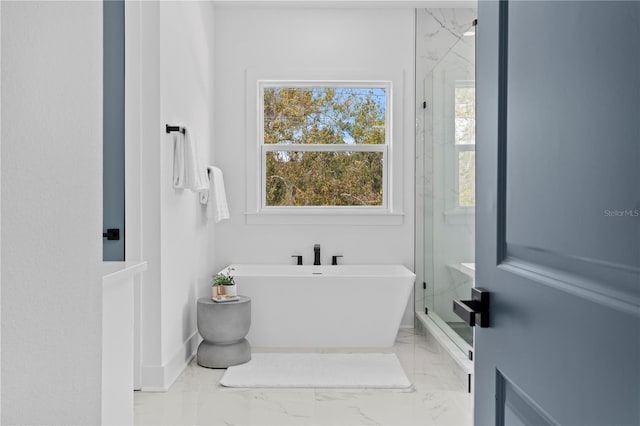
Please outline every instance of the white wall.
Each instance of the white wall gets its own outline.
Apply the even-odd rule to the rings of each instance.
[[[1,308],[2,304],[1,293],[2,283],[1,285],[2,270],[1,266],[2,252],[1,248],[2,246],[1,228],[2,218],[1,212],[2,208],[1,197],[0,195],[0,319],[2,316],[2,312]],[[1,353],[2,355],[1,345],[2,337],[2,328],[0,325],[0,424],[2,417],[2,400],[1,396],[2,382],[1,378],[2,364]],[[2,61],[1,46],[2,45],[1,41],[2,25],[1,26],[2,18],[2,5],[0,1],[0,82],[1,82],[2,71],[2,67],[1,65]],[[1,141],[2,129],[1,122],[2,122],[1,118],[2,114],[1,113],[2,109],[1,104],[2,94],[1,89],[2,85],[0,83],[0,141]],[[2,187],[1,180],[1,147],[0,149],[0,190]]]
[[[100,421],[101,371],[102,147],[102,3],[96,2],[2,2],[2,88],[1,101],[2,125],[2,262],[2,424],[96,424]]]
[[[142,235],[142,259],[149,261],[149,270],[144,274],[142,288],[142,389],[163,389],[168,387],[182,370],[195,350],[198,339],[196,327],[196,299],[207,294],[213,266],[209,253],[209,223],[195,193],[172,188],[173,152],[173,136],[164,132],[164,124],[186,125],[197,146],[203,164],[208,164],[213,140],[213,36],[214,8],[211,2],[142,2],[141,7],[141,60],[140,69],[141,101]]]
[[[162,253],[162,293],[163,359],[170,360],[181,346],[196,334],[196,299],[209,293],[210,277],[213,267],[207,254],[208,244],[208,223],[203,207],[199,202],[197,194],[190,191],[172,189],[173,146],[171,141],[173,137],[163,133],[161,143],[161,179]],[[213,117],[213,42],[212,38],[213,4],[201,2],[160,2],[160,89],[161,123],[182,124],[188,126],[191,137],[196,142],[203,164],[207,164],[213,139],[212,123]]]
[[[445,89],[446,84],[450,84],[456,79],[473,79],[473,66],[460,60],[462,50],[451,51],[461,39],[465,49],[473,49],[473,43],[463,38],[463,33],[468,31],[477,15],[476,10],[468,8],[436,8],[417,10],[416,76],[417,104],[421,106],[417,118],[418,129],[417,146],[417,201],[419,222],[416,252],[417,275],[421,282],[426,280],[429,308],[435,310],[445,321],[461,321],[452,311],[452,299],[469,298],[471,280],[459,272],[450,270],[446,265],[474,261],[475,219],[473,215],[444,215],[453,208],[457,194],[454,180],[454,160],[452,144],[452,132],[454,120],[451,87]],[[423,311],[425,305],[422,296],[416,303],[416,310]],[[427,101],[427,109],[422,109],[422,101]]]
[[[322,245],[322,262],[327,263],[332,254],[342,254],[344,264],[399,263],[413,269],[414,245],[414,10],[410,8],[398,9],[265,8],[224,6],[216,10],[215,31],[216,75],[214,164],[224,171],[231,218],[215,226],[215,265],[217,270],[230,263],[292,263],[291,254],[302,254],[307,264],[312,259],[314,242]],[[396,93],[404,98],[400,110],[394,112],[402,116],[401,125],[403,138],[394,140],[403,157],[403,225],[250,225],[246,223],[245,139],[257,137],[246,132],[245,75],[248,69],[288,70],[295,69],[324,69],[351,70],[372,69],[393,72],[404,72],[404,88]],[[413,297],[402,322],[406,326],[413,326]]]

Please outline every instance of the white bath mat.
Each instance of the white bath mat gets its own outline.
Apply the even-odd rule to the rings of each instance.
[[[303,353],[296,354],[286,353],[253,353],[251,361],[245,364],[229,367],[220,381],[223,386],[230,387],[257,388],[302,388],[401,389],[409,389],[411,385],[403,370],[396,354],[366,353],[347,354]]]

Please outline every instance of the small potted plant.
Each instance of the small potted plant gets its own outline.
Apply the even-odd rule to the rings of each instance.
[[[213,276],[212,293],[212,298],[216,297],[225,296],[237,296],[237,287],[234,278],[230,273],[235,269],[229,266],[225,273],[220,273]]]

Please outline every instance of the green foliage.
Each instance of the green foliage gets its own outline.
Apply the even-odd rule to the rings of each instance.
[[[455,144],[475,144],[475,87],[457,87],[455,90]]]
[[[385,144],[385,124],[386,94],[384,89],[372,88],[265,88],[264,93],[264,143],[283,145],[340,145]],[[383,156],[381,152],[335,151],[280,151],[268,152],[266,158],[266,205],[271,206],[378,206],[382,204],[383,172]]]
[[[267,156],[267,205],[298,206],[373,206],[382,204],[382,153],[358,152],[304,152],[290,151],[270,153]]]
[[[235,285],[234,277],[230,275],[234,268],[228,267],[226,273],[222,273],[214,275],[213,276],[213,285],[216,286],[226,286]]]
[[[458,180],[459,178],[458,187],[458,202],[461,207],[471,207],[475,206],[475,151],[463,151],[459,153],[458,162]]]
[[[471,146],[475,145],[475,88],[471,87],[457,87],[455,90],[455,144],[459,146]],[[473,207],[475,204],[475,153],[472,149],[458,152],[458,204],[463,207]]]

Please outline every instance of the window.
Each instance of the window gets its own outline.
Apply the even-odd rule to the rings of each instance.
[[[455,124],[454,137],[457,185],[458,192],[457,197],[457,208],[473,208],[475,205],[475,88],[472,81],[468,84],[457,82],[455,89],[455,98],[454,102],[455,114]]]
[[[389,174],[390,82],[341,82],[288,83],[261,81],[258,85],[260,99],[258,125],[261,162],[260,185],[263,211],[286,208],[292,211],[310,209],[341,211],[345,209],[387,209],[390,197],[387,181]]]

